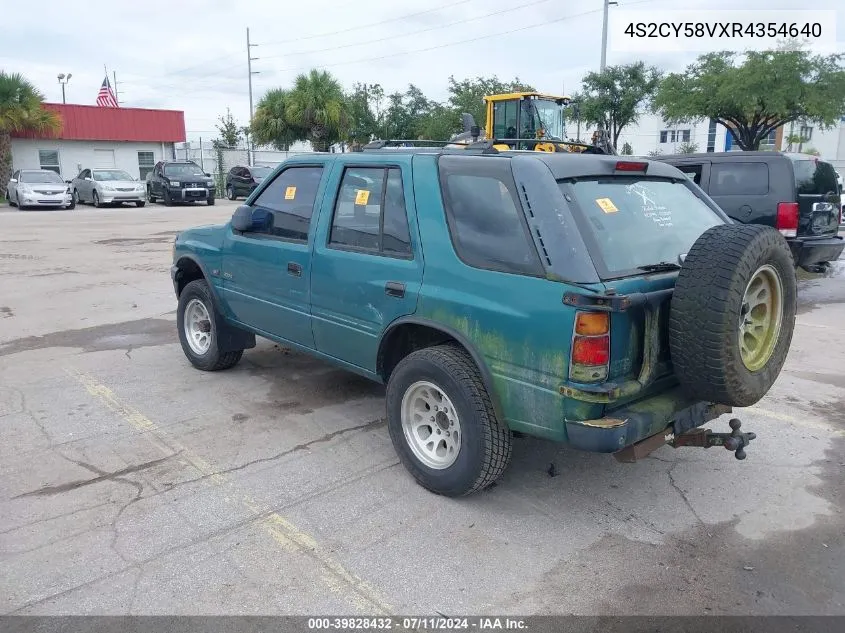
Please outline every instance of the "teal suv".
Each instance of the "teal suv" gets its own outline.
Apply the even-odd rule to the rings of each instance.
[[[386,415],[393,444],[404,465],[420,484],[439,495],[460,496],[480,490],[497,481],[509,463],[513,437],[534,436],[589,451],[637,457],[660,445],[744,445],[749,439],[707,440],[702,424],[761,399],[779,375],[791,342],[796,310],[796,278],[789,246],[776,228],[734,223],[701,189],[673,165],[610,155],[519,151],[499,152],[485,142],[458,149],[391,147],[379,142],[359,153],[301,155],[279,164],[225,224],[191,228],[176,236],[171,274],[178,301],[177,328],[184,354],[196,368],[207,371],[229,369],[263,336],[386,385]]]

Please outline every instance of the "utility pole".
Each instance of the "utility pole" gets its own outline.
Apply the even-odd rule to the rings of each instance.
[[[246,30],[247,46],[248,76],[249,94],[249,117],[250,131],[251,129],[254,114],[253,103],[252,76],[255,74],[259,74],[259,71],[252,71],[252,66],[251,62],[260,58],[252,57],[251,48],[257,46],[256,44],[250,44],[250,35],[248,26]],[[253,160],[252,153],[250,150],[251,140],[247,141],[248,162],[250,166],[252,166]]]
[[[606,66],[608,31],[608,24],[609,8],[610,4],[617,5],[617,2],[610,0],[604,0],[603,9],[602,47],[601,52],[600,70],[604,72]]]

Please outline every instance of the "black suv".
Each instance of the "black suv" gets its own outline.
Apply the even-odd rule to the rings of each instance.
[[[677,167],[698,185],[734,220],[746,224],[760,224],[775,227],[785,236],[790,246],[796,266],[812,271],[819,265],[837,259],[845,248],[845,240],[838,236],[842,201],[836,172],[831,164],[811,155],[768,151],[736,151],[732,152],[688,154],[663,156],[657,159]]]
[[[215,189],[214,182],[210,174],[205,172],[198,164],[192,161],[161,161],[157,163],[152,171],[148,173],[146,180],[146,197],[148,202],[153,203],[160,199],[168,206],[178,203],[203,201],[212,206],[215,202]]]
[[[263,180],[272,173],[273,169],[269,167],[259,166],[247,166],[239,165],[231,168],[227,174],[225,184],[225,191],[226,197],[230,200],[236,200],[238,196],[248,197]]]

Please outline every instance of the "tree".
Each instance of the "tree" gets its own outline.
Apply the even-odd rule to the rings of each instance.
[[[813,55],[803,50],[792,50],[787,47],[781,50],[747,53],[741,62],[737,63],[737,53],[724,52],[702,55],[682,73],[670,74],[662,81],[654,100],[654,108],[670,124],[703,118],[712,118],[727,128],[742,150],[756,150],[771,131],[793,121],[812,122],[822,130],[835,126],[845,109],[845,71],[842,66],[843,55]]]
[[[11,134],[24,132],[41,133],[54,133],[61,129],[62,123],[61,118],[55,113],[43,108],[43,96],[37,88],[20,74],[0,71],[0,182],[4,187],[10,178],[12,170],[11,143]]]
[[[287,151],[294,142],[306,139],[306,133],[304,129],[292,123],[288,116],[288,107],[289,91],[279,88],[266,92],[257,105],[251,127],[251,133],[253,142],[259,145],[272,145],[276,150]]]
[[[316,151],[327,151],[330,145],[345,138],[350,124],[347,100],[340,84],[331,74],[325,71],[312,70],[307,74],[301,74],[296,77],[293,88],[286,99],[285,111],[286,119],[298,129],[305,131],[305,137]]]
[[[682,142],[678,148],[678,153],[685,154],[690,154],[697,153],[699,149],[698,143],[692,142]]]
[[[233,148],[237,147],[243,137],[242,132],[242,128],[238,126],[228,107],[227,106],[226,115],[218,117],[218,122],[216,126],[219,133],[218,139],[223,146],[229,148]]]
[[[633,154],[633,150],[631,145],[627,142],[625,142],[622,148],[620,153],[623,155],[631,155]]]
[[[453,133],[461,130],[460,118],[463,113],[468,113],[472,115],[478,125],[484,128],[485,122],[485,105],[482,97],[486,95],[516,92],[533,92],[536,88],[524,83],[517,77],[508,82],[501,81],[495,76],[470,78],[458,81],[450,75],[448,90],[448,106],[454,111],[454,128]]]
[[[347,136],[347,141],[354,147],[361,145],[381,136],[382,118],[381,106],[384,96],[383,88],[378,84],[355,83],[351,92],[346,96],[349,125]]]
[[[582,81],[582,92],[573,98],[579,103],[581,119],[589,124],[602,125],[609,135],[612,143],[616,147],[621,131],[627,126],[636,123],[642,110],[648,106],[658,86],[661,76],[660,71],[654,67],[647,67],[642,61],[627,65],[609,66],[602,72],[589,72]]]

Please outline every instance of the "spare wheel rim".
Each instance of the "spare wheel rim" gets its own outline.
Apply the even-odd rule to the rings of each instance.
[[[440,470],[450,467],[456,460],[460,451],[462,435],[458,414],[452,402],[442,389],[429,381],[417,381],[408,387],[404,394],[401,406],[401,415],[403,432],[407,443],[416,458],[426,466],[433,469]]]
[[[739,323],[739,339],[741,358],[744,365],[749,371],[760,371],[772,357],[780,335],[783,317],[783,285],[780,275],[773,266],[766,264],[757,269],[746,287],[741,307]]]

